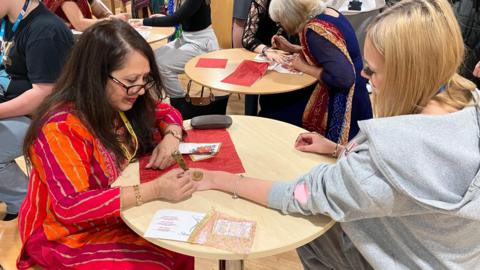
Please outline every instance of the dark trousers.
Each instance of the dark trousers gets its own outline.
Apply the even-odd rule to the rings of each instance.
[[[214,114],[220,114],[225,115],[229,97],[231,95],[227,95],[223,96],[215,96],[214,101],[211,101],[210,104],[199,106],[201,105],[194,105],[190,102],[186,101],[185,97],[175,98],[170,98],[170,104],[175,108],[181,113],[184,120],[190,119],[196,116]]]
[[[343,231],[339,223],[337,223],[323,235],[309,243],[297,249],[297,252],[305,269],[310,270],[369,270],[373,269],[352,243],[348,236]]]
[[[285,93],[266,95],[261,95],[259,100],[260,108],[259,116],[273,119],[289,123],[297,126],[302,127],[302,119],[305,108],[316,85],[316,84],[303,89]]]

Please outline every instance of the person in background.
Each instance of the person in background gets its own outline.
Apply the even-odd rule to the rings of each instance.
[[[376,17],[368,28],[364,49],[365,67],[362,74],[372,83],[377,119],[361,121],[359,134],[350,141],[335,164],[321,164],[293,182],[273,182],[217,171],[190,169],[187,175],[203,173],[203,180],[196,182],[197,190],[215,189],[235,194],[249,200],[281,211],[285,214],[328,215],[338,223],[323,235],[297,250],[305,269],[476,269],[480,263],[480,211],[480,170],[480,98],[474,84],[456,73],[463,60],[464,48],[459,25],[447,0],[403,0]],[[276,4],[277,0],[272,0],[272,9]],[[333,151],[334,143],[327,152]]]
[[[81,32],[85,31],[89,27],[96,23],[101,19],[110,19],[114,18],[126,21],[130,18],[128,14],[122,13],[115,15],[109,10],[101,0],[44,0],[45,5],[53,12],[65,21],[71,28]]]
[[[242,37],[250,6],[252,0],[234,0],[233,15],[232,41],[233,48],[243,48],[242,41]]]
[[[290,64],[290,67],[315,77],[319,80],[314,91],[310,96],[302,115],[302,126],[309,131],[314,131],[341,145],[345,144],[359,132],[357,121],[372,118],[371,102],[366,87],[366,79],[360,75],[363,65],[360,49],[353,28],[345,17],[334,9],[326,8],[326,2],[314,0],[302,0],[296,1],[278,0],[271,3],[269,12],[272,19],[280,24],[284,30],[291,34],[300,33],[301,46],[289,43],[284,37],[277,35],[273,37],[273,46],[296,55]]]
[[[171,155],[178,147],[182,132],[182,119],[179,112],[154,97],[162,97],[159,75],[152,49],[139,33],[127,23],[119,20],[98,22],[82,34],[75,46],[63,72],[55,86],[55,91],[40,106],[25,138],[24,153],[31,166],[30,180],[27,196],[21,208],[19,218],[19,230],[23,246],[16,264],[20,270],[36,264],[48,269],[166,269],[193,269],[193,258],[157,247],[136,234],[125,225],[120,216],[120,211],[154,200],[179,201],[189,197],[194,190],[193,183],[176,169],[150,182],[126,187],[111,187],[128,163],[154,150],[148,167],[165,168],[173,163]]]
[[[38,0],[0,0],[1,36],[1,60],[8,78],[4,85],[4,90],[0,92],[0,200],[7,204],[6,215],[3,219],[7,221],[16,218],[21,204],[27,191],[27,178],[14,160],[21,155],[22,142],[31,121],[29,116],[50,93],[73,43],[73,37],[71,32],[60,19],[53,14]]]
[[[271,38],[276,34],[281,33],[288,38],[290,37],[283,33],[279,25],[274,22],[270,17],[268,13],[268,9],[272,0],[252,0],[247,19],[247,21],[242,38],[242,45],[247,50],[262,54],[270,60],[280,63],[284,63],[287,53],[279,50],[272,50]],[[291,38],[295,40],[295,36]]]
[[[475,77],[480,78],[480,60],[476,65],[474,69],[473,74]]]
[[[272,20],[268,13],[268,9],[272,0],[252,0],[242,39],[242,43],[244,48],[250,51],[261,54],[271,61],[284,64],[287,58],[288,53],[277,49],[272,49],[271,41],[273,36],[280,34],[295,44],[300,44],[297,35],[291,36],[284,32],[277,23]],[[301,126],[301,118],[308,99],[313,90],[314,86],[288,93],[269,95],[260,95],[246,95],[245,102],[245,115],[258,115],[265,117],[279,120],[299,126]],[[260,102],[260,112],[258,112],[258,105]]]
[[[178,0],[175,11],[171,16],[164,16],[156,13],[150,17],[143,20],[143,25],[165,27],[180,24],[182,28],[182,33],[180,37],[173,41],[157,49],[155,53],[163,85],[164,89],[170,98],[170,104],[176,108],[184,115],[190,115],[189,107],[185,100],[186,93],[178,79],[178,75],[184,72],[184,66],[190,59],[196,56],[219,49],[218,41],[211,25],[211,17],[210,0]]]
[[[480,0],[452,0],[451,2],[454,8],[455,13],[460,25],[466,49],[466,53],[464,61],[460,68],[459,74],[470,80],[476,84],[478,89],[480,86],[480,78],[472,75],[472,71],[480,58]]]

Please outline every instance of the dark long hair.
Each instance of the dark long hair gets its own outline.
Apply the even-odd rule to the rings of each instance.
[[[99,140],[108,150],[113,152],[118,157],[126,157],[120,146],[122,141],[115,132],[118,116],[118,112],[109,104],[106,93],[106,86],[110,74],[114,71],[122,68],[128,53],[135,51],[145,56],[149,61],[151,77],[157,85],[143,95],[139,96],[130,110],[125,112],[138,138],[139,146],[136,158],[152,150],[153,146],[152,130],[155,119],[155,98],[162,97],[160,77],[152,49],[142,36],[127,23],[119,20],[105,20],[97,23],[83,33],[73,48],[66,64],[52,92],[38,108],[25,138],[23,149],[25,156],[30,159],[29,149],[34,143],[42,127],[51,115],[55,113],[62,106],[72,104],[72,111]],[[126,141],[131,141],[130,133],[125,132]]]

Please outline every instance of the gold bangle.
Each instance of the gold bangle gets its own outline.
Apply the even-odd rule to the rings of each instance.
[[[169,134],[173,136],[175,138],[179,140],[179,142],[182,142],[183,140],[182,132],[181,131],[179,135],[177,132],[170,129],[164,132],[163,136],[165,136]]]
[[[335,149],[333,153],[332,152],[332,157],[337,158],[338,157],[338,153],[339,143],[337,143],[335,147]]]
[[[138,184],[133,186],[135,197],[136,202],[136,206],[139,206],[143,204],[143,200],[140,192],[139,186]]]
[[[242,180],[244,176],[241,174],[238,176],[240,177],[235,180],[233,192],[232,197],[234,199],[238,199],[239,197],[236,191],[237,189],[238,182],[241,178]]]

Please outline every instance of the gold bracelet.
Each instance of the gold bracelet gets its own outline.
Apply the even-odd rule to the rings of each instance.
[[[237,189],[238,182],[241,178],[242,180],[244,176],[241,174],[238,176],[240,177],[235,180],[233,192],[232,197],[234,199],[238,199],[239,197],[236,191]]]
[[[140,192],[139,186],[138,184],[133,186],[135,197],[136,202],[136,206],[139,206],[143,204],[143,200]]]
[[[338,157],[338,153],[339,143],[337,143],[335,147],[335,149],[333,153],[332,152],[332,157],[337,158]]]

